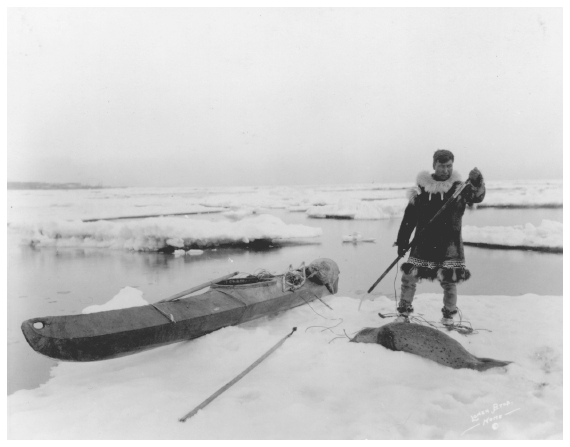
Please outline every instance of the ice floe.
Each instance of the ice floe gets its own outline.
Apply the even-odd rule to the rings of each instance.
[[[270,241],[274,240],[283,241],[292,239],[315,238],[322,235],[322,228],[296,224],[287,224],[275,216],[265,214],[236,221],[211,221],[192,219],[183,219],[171,217],[142,219],[130,221],[101,221],[91,222],[56,220],[41,222],[20,223],[12,227],[22,235],[23,242],[36,246],[75,247],[93,247],[142,251],[157,251],[169,247],[178,255],[191,248],[199,249],[221,245],[248,244],[259,240]],[[195,251],[191,254],[201,254]]]
[[[463,226],[463,238],[465,243],[475,245],[479,244],[500,247],[511,247],[535,249],[543,249],[558,250],[562,251],[563,245],[563,224],[559,222],[547,220],[543,220],[538,227],[530,223],[506,227],[502,226],[487,226],[483,227]]]

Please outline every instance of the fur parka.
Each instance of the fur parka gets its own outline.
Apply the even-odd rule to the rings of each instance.
[[[461,230],[462,226],[462,218],[467,205],[482,202],[486,191],[482,179],[480,185],[476,187],[472,185],[467,186],[456,200],[445,209],[441,215],[427,228],[416,245],[412,248],[408,261],[401,266],[403,272],[416,276],[422,279],[446,281],[455,283],[465,281],[470,278],[470,271],[466,269]],[[461,176],[454,171],[448,180],[438,181],[427,171],[421,171],[417,177],[417,186],[408,191],[408,197],[409,201],[399,230],[396,244],[400,247],[407,247],[413,230],[418,234],[454,193],[461,184]]]

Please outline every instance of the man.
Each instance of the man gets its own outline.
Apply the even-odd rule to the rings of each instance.
[[[401,266],[402,274],[401,297],[397,309],[400,314],[396,321],[408,321],[408,316],[413,310],[412,304],[417,284],[421,279],[439,280],[443,290],[442,323],[446,325],[453,324],[453,316],[457,314],[457,283],[469,280],[470,272],[466,269],[461,231],[462,225],[462,217],[468,204],[479,203],[483,201],[486,191],[481,172],[475,167],[469,174],[469,184],[455,201],[444,210],[425,231],[412,249],[408,261]],[[453,171],[454,154],[447,150],[437,150],[433,156],[433,164],[434,172],[422,171],[417,176],[417,186],[408,192],[409,201],[397,237],[398,255],[403,256],[408,250],[410,237],[414,229],[419,233],[448,200],[462,183],[459,174]]]

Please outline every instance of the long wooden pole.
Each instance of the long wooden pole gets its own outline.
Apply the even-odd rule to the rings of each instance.
[[[442,207],[438,211],[430,220],[422,230],[417,234],[415,236],[403,255],[397,257],[384,272],[376,281],[370,288],[366,293],[370,293],[377,285],[388,273],[397,263],[400,259],[404,257],[405,253],[417,244],[419,240],[431,223],[453,202],[470,183],[468,178],[468,180],[462,184]]]
[[[235,276],[240,272],[234,272],[224,276],[201,284],[186,290],[178,293],[170,297],[161,300],[156,303],[159,303],[173,301],[209,286],[213,284],[217,283]]]
[[[258,365],[266,358],[281,346],[297,329],[295,326],[290,333],[282,339],[262,356],[239,375],[231,381],[229,382],[217,391],[186,415],[179,419],[180,422],[185,422],[189,418],[193,416],[201,409],[205,407],[220,395],[237,382]]]

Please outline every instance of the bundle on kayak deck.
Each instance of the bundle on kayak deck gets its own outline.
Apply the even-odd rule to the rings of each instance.
[[[284,275],[251,277],[245,279],[233,278],[210,285],[210,289],[202,294],[143,306],[88,314],[32,318],[22,323],[22,330],[28,343],[37,352],[56,359],[71,361],[89,361],[109,359],[180,341],[194,339],[224,327],[236,325],[292,308],[337,292],[339,269],[333,260],[321,258],[298,270],[290,269]]]

